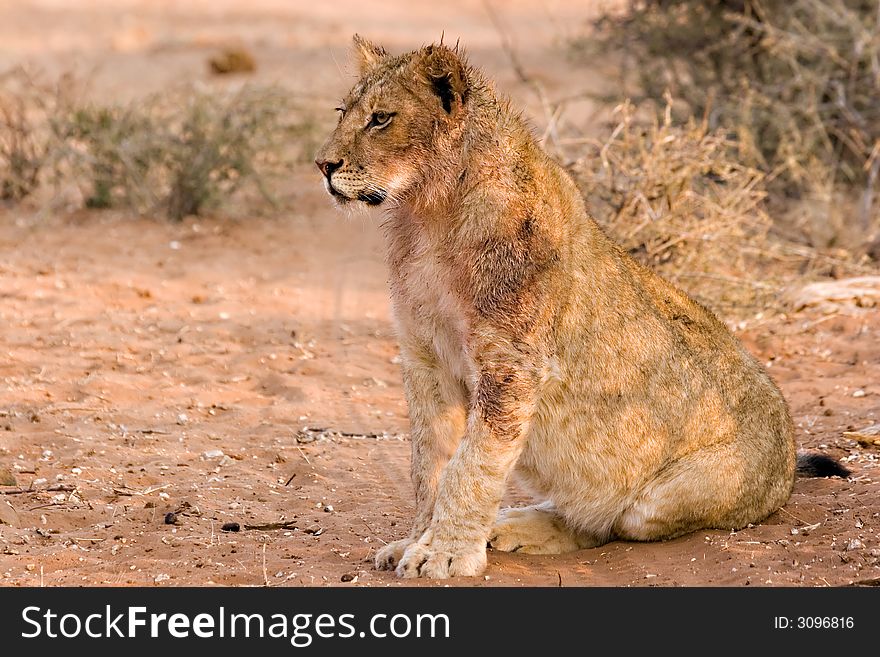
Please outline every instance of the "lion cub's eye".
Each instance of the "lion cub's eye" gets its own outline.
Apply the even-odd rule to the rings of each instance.
[[[367,128],[379,127],[379,128],[387,126],[391,121],[394,115],[394,112],[377,111],[372,114],[370,121],[367,126]]]
[[[344,106],[339,106],[334,108],[335,110],[336,111],[340,113],[340,120],[345,117],[346,111],[346,110]]]

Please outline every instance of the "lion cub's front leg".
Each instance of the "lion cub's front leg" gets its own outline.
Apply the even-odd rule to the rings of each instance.
[[[399,576],[440,578],[479,575],[486,567],[486,543],[508,476],[521,452],[534,406],[534,379],[529,368],[518,360],[514,354],[496,353],[485,354],[483,363],[478,363],[480,373],[471,404],[466,435],[441,476],[431,524],[418,541],[407,547],[396,570]]]
[[[416,514],[411,532],[406,538],[389,543],[377,552],[375,559],[376,569],[392,570],[399,564],[406,549],[422,536],[431,523],[441,472],[453,453],[465,431],[466,401],[462,387],[442,368],[429,348],[410,341],[402,343],[403,377],[410,418],[412,447],[411,474],[416,496]]]

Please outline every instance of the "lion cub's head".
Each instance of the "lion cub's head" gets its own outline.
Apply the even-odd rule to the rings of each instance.
[[[456,51],[443,45],[433,45],[399,56],[389,56],[384,49],[354,35],[354,46],[362,77],[336,109],[340,112],[339,123],[317,154],[315,162],[323,174],[326,190],[341,204],[357,200],[376,207],[387,199],[402,201],[438,164],[438,150],[449,149],[451,139],[460,134],[468,97],[468,70]]]

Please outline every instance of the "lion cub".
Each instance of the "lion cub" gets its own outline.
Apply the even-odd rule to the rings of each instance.
[[[436,44],[396,57],[356,36],[355,45],[362,77],[339,107],[340,122],[316,157],[327,191],[342,205],[358,201],[384,209],[392,305],[399,335],[412,438],[412,472],[418,509],[410,535],[379,550],[375,564],[405,577],[444,577],[481,574],[486,565],[487,542],[495,549],[548,555],[597,545],[615,538],[642,541],[666,539],[702,528],[739,528],[763,519],[789,499],[796,467],[793,424],[782,395],[766,373],[713,314],[627,255],[588,215],[582,198],[569,176],[541,150],[522,118],[456,50]],[[527,508],[498,510],[508,478],[515,470],[543,502]]]

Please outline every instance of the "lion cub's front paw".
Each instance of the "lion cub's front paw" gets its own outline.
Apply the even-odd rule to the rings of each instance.
[[[396,569],[397,575],[406,578],[427,577],[425,578],[442,579],[458,576],[475,576],[481,574],[485,568],[487,560],[485,542],[470,545],[464,544],[446,544],[429,540],[425,542],[424,537],[420,541],[409,546],[405,551]]]
[[[403,556],[407,548],[415,542],[415,539],[410,537],[395,541],[385,546],[378,551],[375,557],[375,567],[379,570],[394,570]]]

